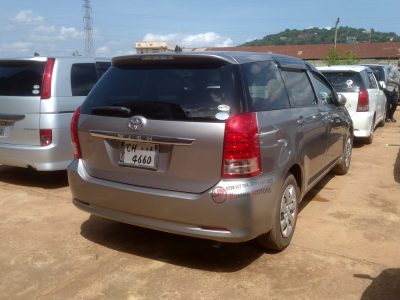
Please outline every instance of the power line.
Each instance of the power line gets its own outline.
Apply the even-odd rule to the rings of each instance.
[[[84,23],[85,43],[85,55],[90,56],[95,56],[95,51],[93,37],[93,29],[92,25],[93,23],[91,15],[92,11],[91,5],[90,4],[90,0],[84,0],[83,8],[84,10],[84,15],[83,19]]]

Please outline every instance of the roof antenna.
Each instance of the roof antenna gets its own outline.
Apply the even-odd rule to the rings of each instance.
[[[37,57],[41,55],[37,52],[34,52],[34,57]]]
[[[178,45],[176,45],[175,50],[175,52],[182,52],[182,48]]]

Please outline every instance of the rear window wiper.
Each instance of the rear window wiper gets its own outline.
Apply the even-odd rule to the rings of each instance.
[[[95,115],[110,116],[130,116],[131,114],[131,109],[123,106],[97,106],[91,108],[91,114]]]

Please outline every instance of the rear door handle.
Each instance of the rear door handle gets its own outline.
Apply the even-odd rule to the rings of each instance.
[[[25,115],[9,114],[0,114],[0,121],[2,122],[13,123],[24,119],[25,117]]]

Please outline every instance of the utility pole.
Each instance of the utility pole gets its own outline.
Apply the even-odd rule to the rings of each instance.
[[[340,21],[339,17],[338,17],[335,24],[335,28],[334,43],[334,49],[336,49],[337,41],[337,33],[339,22]]]
[[[92,25],[93,23],[91,15],[92,9],[90,4],[90,0],[83,0],[84,4],[83,5],[84,15],[83,19],[84,23],[85,41],[85,55],[90,56],[95,56],[94,42],[93,39],[93,29]]]

